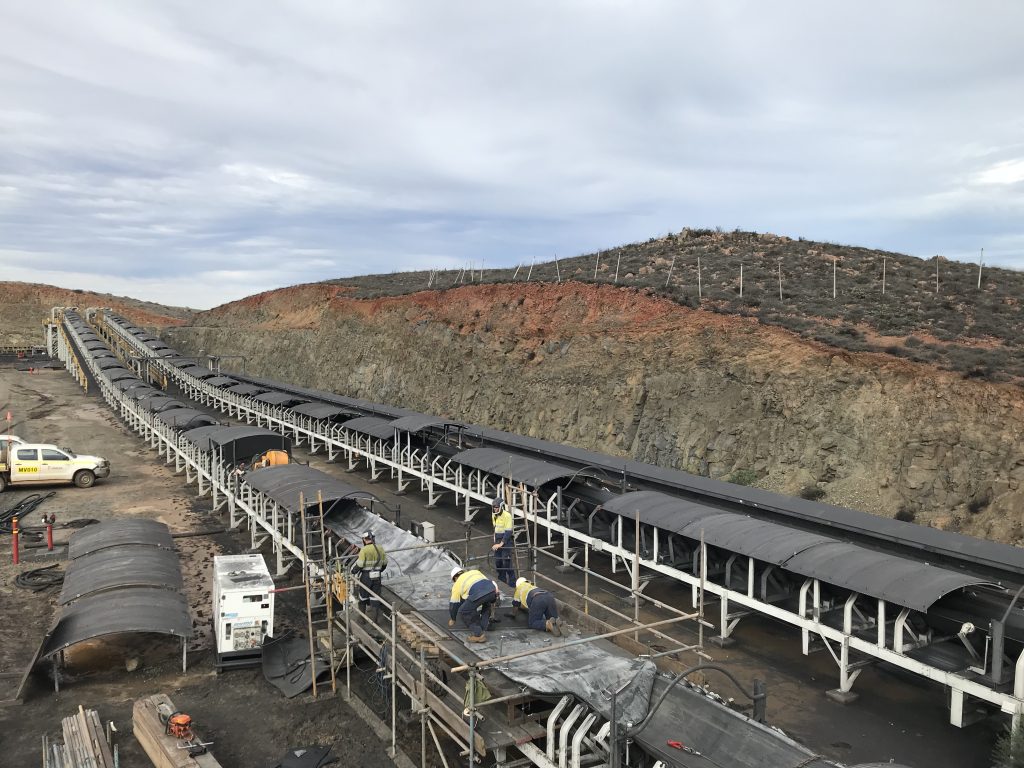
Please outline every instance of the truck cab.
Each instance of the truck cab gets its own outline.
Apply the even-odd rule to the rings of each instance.
[[[102,457],[75,454],[70,450],[47,444],[28,443],[13,436],[0,436],[0,493],[8,486],[72,483],[79,487],[91,487],[97,478],[109,477],[110,462]]]

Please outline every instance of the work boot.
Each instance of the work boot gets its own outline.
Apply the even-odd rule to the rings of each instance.
[[[479,635],[471,635],[467,638],[469,642],[476,643],[481,643],[486,642],[486,637],[483,633]]]
[[[545,628],[547,632],[552,634],[556,636],[561,636],[561,631],[557,619],[548,618],[545,623]]]

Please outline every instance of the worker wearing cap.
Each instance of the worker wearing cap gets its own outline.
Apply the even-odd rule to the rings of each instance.
[[[500,498],[494,498],[492,502],[492,522],[494,529],[494,542],[492,548],[495,554],[495,566],[499,580],[514,587],[516,576],[512,558],[513,536],[513,518],[506,505]]]
[[[375,600],[373,594],[380,594],[382,573],[387,567],[387,555],[383,548],[375,542],[375,536],[372,531],[367,531],[362,534],[362,541],[363,545],[358,554],[356,562],[353,568],[353,572],[358,575],[360,585],[358,601],[361,611],[365,613],[371,600]]]
[[[486,641],[485,632],[489,625],[490,606],[498,599],[498,590],[494,583],[478,570],[466,570],[458,565],[451,570],[451,577],[453,584],[449,608],[449,627],[455,627],[457,616],[465,626],[470,629],[471,635],[467,638],[470,642],[481,643]]]
[[[513,615],[519,610],[526,610],[528,614],[528,627],[540,631],[546,631],[557,636],[561,636],[561,621],[559,617],[556,601],[550,592],[540,589],[525,578],[521,577],[517,579],[513,600]]]

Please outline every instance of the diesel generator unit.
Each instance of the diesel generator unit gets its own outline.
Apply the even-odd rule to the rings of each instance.
[[[216,657],[215,666],[218,672],[228,668],[261,664],[263,639],[273,634],[274,606],[274,585],[262,554],[219,556],[214,557],[212,593],[216,643]]]

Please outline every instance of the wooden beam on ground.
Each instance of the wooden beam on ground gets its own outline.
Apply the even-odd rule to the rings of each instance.
[[[133,731],[136,738],[156,768],[221,768],[219,763],[209,751],[201,755],[190,756],[188,750],[182,748],[179,740],[167,734],[165,730],[165,725],[157,708],[164,704],[168,713],[179,711],[164,693],[136,700],[133,706]]]

